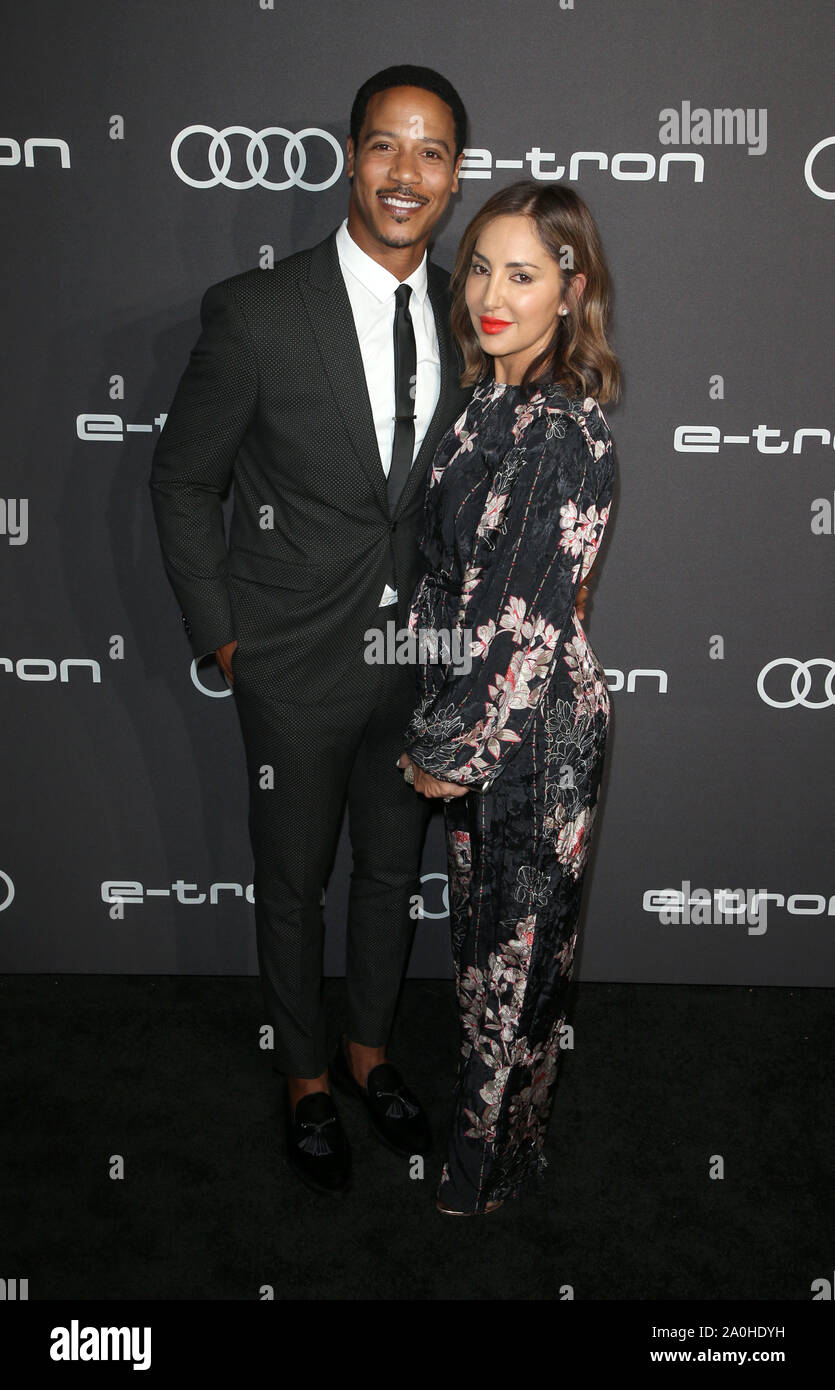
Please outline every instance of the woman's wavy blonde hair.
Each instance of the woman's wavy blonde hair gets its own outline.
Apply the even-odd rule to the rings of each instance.
[[[548,345],[528,366],[520,385],[531,392],[542,386],[557,384],[571,395],[596,397],[601,403],[620,398],[622,373],[605,335],[609,312],[610,278],[597,227],[585,202],[573,189],[563,184],[520,181],[494,193],[469,223],[460,244],[450,282],[452,296],[451,327],[465,363],[458,383],[465,388],[492,373],[492,358],[483,352],[474,330],[465,298],[465,287],[478,237],[490,221],[501,215],[522,214],[530,218],[544,248],[559,266],[568,315],[555,315],[554,333]],[[586,276],[586,284],[579,298],[572,290],[572,281],[579,272]],[[569,269],[561,264],[568,247],[574,263]]]

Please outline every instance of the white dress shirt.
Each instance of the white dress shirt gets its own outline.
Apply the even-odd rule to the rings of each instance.
[[[393,334],[395,308],[395,293],[401,281],[359,247],[348,232],[347,216],[336,232],[336,244],[341,268],[350,300],[362,357],[382,465],[387,478],[390,468],[394,436],[395,382]],[[440,389],[440,359],[434,316],[427,288],[426,251],[421,263],[404,281],[413,287],[408,303],[415,335],[417,364],[415,391],[415,432],[413,460],[417,455],[436,408]],[[396,590],[386,583],[380,606],[387,606],[397,601]]]

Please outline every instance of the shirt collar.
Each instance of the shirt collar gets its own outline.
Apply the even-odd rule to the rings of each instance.
[[[346,216],[336,233],[336,245],[340,260],[381,303],[394,294],[401,281],[360,248],[349,233]],[[425,250],[421,263],[403,282],[412,286],[412,299],[423,305],[427,292],[427,254]]]

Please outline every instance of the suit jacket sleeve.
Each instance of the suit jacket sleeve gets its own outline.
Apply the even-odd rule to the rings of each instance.
[[[404,746],[416,764],[442,780],[486,789],[499,777],[529,732],[537,706],[562,655],[572,622],[578,586],[595,558],[608,517],[613,471],[609,431],[599,423],[593,440],[570,418],[550,421],[544,412],[531,427],[522,447],[510,450],[487,498],[465,584],[468,595],[458,622],[475,640],[470,649],[472,668],[468,671],[451,666],[430,682],[407,730]]]
[[[240,444],[254,416],[258,393],[257,363],[249,332],[228,280],[208,287],[202,299],[200,313],[202,330],[178,386],[153,456],[150,485],[153,509],[167,575],[181,607],[185,628],[195,655],[199,657],[232,640],[236,635],[227,587],[228,555],[223,522],[222,496],[229,484]]]

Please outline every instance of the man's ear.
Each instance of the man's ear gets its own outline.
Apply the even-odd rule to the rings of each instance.
[[[454,170],[451,191],[455,193],[459,191],[458,181],[460,168],[465,156],[465,151],[462,151],[460,155],[456,160],[454,164]]]
[[[355,158],[355,152],[353,138],[349,135],[346,140],[346,165],[348,178],[352,180],[353,174],[353,169]]]

